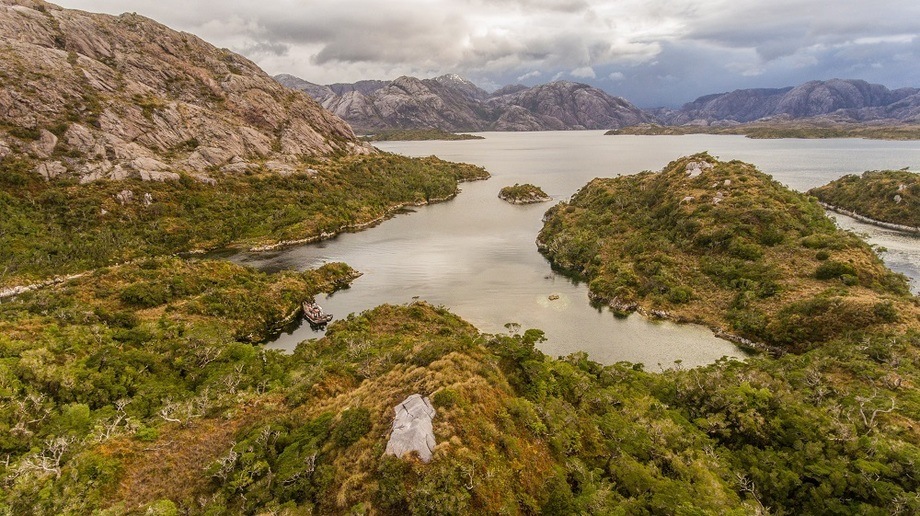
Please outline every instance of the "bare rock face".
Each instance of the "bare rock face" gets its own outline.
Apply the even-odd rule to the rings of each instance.
[[[694,178],[700,175],[705,171],[712,169],[714,167],[711,163],[704,161],[691,161],[687,163],[686,168],[687,177]]]
[[[432,426],[432,419],[436,416],[436,412],[427,397],[423,397],[419,394],[413,394],[394,408],[395,414],[391,435],[384,453],[401,457],[412,452],[417,452],[421,460],[426,463],[430,462],[434,448],[436,444]]]
[[[449,131],[484,131],[489,130],[520,131],[583,129],[610,129],[654,121],[651,117],[625,100],[584,84],[562,81],[529,88],[519,85],[502,88],[491,95],[459,76],[451,74],[424,80],[411,77],[401,77],[391,82],[369,81],[347,85],[320,86],[289,75],[279,75],[274,78],[282,83],[310,94],[327,109],[346,120],[359,132],[371,133],[389,129],[439,129]]]
[[[517,107],[523,108],[530,113],[548,129],[611,129],[651,122],[653,118],[621,97],[614,97],[599,89],[583,84],[566,81],[557,81],[489,99],[489,105],[502,109]],[[510,130],[502,124],[496,124],[492,130]]]
[[[178,179],[178,171],[201,172],[235,163],[257,164],[272,159],[296,168],[302,157],[344,153],[367,153],[373,150],[356,139],[348,124],[327,112],[306,95],[281,86],[249,60],[226,50],[219,49],[190,34],[178,32],[136,14],[112,16],[65,9],[39,0],[0,0],[0,75],[3,81],[0,97],[0,140],[7,150],[31,156],[44,176],[69,174],[85,181],[134,177],[152,180]]]

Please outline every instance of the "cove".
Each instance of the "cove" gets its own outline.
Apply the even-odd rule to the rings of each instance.
[[[270,252],[237,254],[230,259],[266,270],[313,268],[329,261],[343,261],[365,274],[348,289],[317,299],[320,304],[339,318],[386,303],[399,304],[419,299],[446,307],[487,333],[507,332],[506,322],[543,330],[548,338],[539,348],[554,357],[584,350],[591,359],[604,363],[627,361],[641,363],[650,368],[708,364],[722,357],[742,358],[746,354],[733,344],[715,337],[707,328],[648,320],[636,314],[620,320],[607,310],[590,306],[586,285],[554,271],[537,251],[534,240],[542,224],[542,215],[553,203],[566,199],[592,178],[659,169],[675,158],[704,150],[723,159],[738,159],[752,163],[794,189],[805,190],[845,175],[870,169],[916,167],[920,164],[920,145],[916,142],[886,142],[859,140],[753,140],[738,136],[689,135],[685,136],[605,136],[599,131],[524,133],[480,133],[487,139],[463,141],[389,142],[378,144],[381,150],[413,156],[436,155],[442,159],[472,163],[486,167],[493,179],[461,185],[463,192],[450,202],[416,208],[363,232],[344,234],[329,240]],[[496,198],[501,187],[517,183],[535,183],[553,197],[553,202],[526,206],[511,205]],[[322,335],[304,324],[281,335],[267,346],[290,351],[299,342]],[[920,263],[920,239],[907,239],[901,261]],[[911,274],[910,266],[893,268]]]

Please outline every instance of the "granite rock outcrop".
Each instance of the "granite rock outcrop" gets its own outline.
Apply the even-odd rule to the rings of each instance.
[[[192,173],[218,170],[245,171],[272,159],[296,168],[304,156],[373,152],[371,148],[357,140],[348,124],[324,110],[308,96],[281,86],[251,61],[230,51],[217,48],[191,34],[179,32],[141,16],[129,13],[115,16],[66,9],[38,0],[0,0],[0,77],[5,85],[0,91],[0,141],[7,155],[14,154],[34,160],[36,171],[49,178],[70,174],[83,181],[132,177],[153,180],[175,179],[181,170]]]

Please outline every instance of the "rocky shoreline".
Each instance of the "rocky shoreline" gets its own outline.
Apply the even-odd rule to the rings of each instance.
[[[713,333],[715,337],[732,342],[740,348],[747,351],[766,353],[776,356],[784,354],[783,350],[773,346],[751,340],[729,332],[722,328],[709,325],[704,322],[675,315],[665,310],[649,310],[634,302],[625,302],[617,298],[609,300],[589,291],[589,298],[592,302],[608,306],[617,316],[627,316],[632,313],[636,313],[647,319],[667,320],[676,324],[693,324],[707,327]]]
[[[401,210],[407,207],[419,207],[451,200],[459,194],[459,191],[448,196],[421,201],[413,203],[398,203],[385,210],[384,214],[376,218],[366,222],[346,225],[340,227],[333,231],[327,232],[322,232],[317,235],[312,235],[301,239],[285,240],[270,244],[252,247],[247,250],[251,252],[259,252],[272,251],[293,246],[317,242],[329,239],[343,233],[361,230],[374,226],[394,216]]]
[[[915,234],[920,234],[920,227],[908,226],[876,220],[852,211],[819,201],[822,206],[826,209],[855,219],[861,222],[892,230]]]

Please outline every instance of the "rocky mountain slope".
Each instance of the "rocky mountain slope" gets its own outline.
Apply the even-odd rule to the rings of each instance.
[[[913,122],[920,120],[920,88],[905,88],[890,90],[884,86],[859,80],[835,80],[813,81],[794,87],[775,89],[746,89],[701,97],[677,110],[659,110],[653,113],[666,125],[703,125],[743,123],[768,118],[783,120],[796,119],[806,119],[845,122],[866,122],[870,121]]]
[[[35,162],[35,170],[48,178],[71,174],[84,182],[102,178],[171,179],[181,170],[197,173],[216,170],[238,172],[260,166],[280,171],[294,171],[304,156],[371,152],[369,148],[357,141],[347,123],[328,113],[307,96],[281,86],[250,61],[234,53],[217,48],[190,34],[178,32],[136,14],[113,16],[70,10],[37,0],[0,0],[0,76],[4,85],[0,93],[0,158],[12,155]]]
[[[362,81],[353,85],[319,86],[289,75],[279,75],[274,78],[286,86],[306,92],[332,112],[348,121],[359,132],[372,132],[390,129],[425,129],[434,128],[449,131],[475,131],[496,130],[500,131],[594,129],[616,128],[651,121],[650,117],[624,99],[611,96],[603,91],[584,84],[561,81],[529,88],[519,85],[509,86],[490,94],[457,75],[447,75],[429,79],[402,77],[388,83],[377,81]]]

